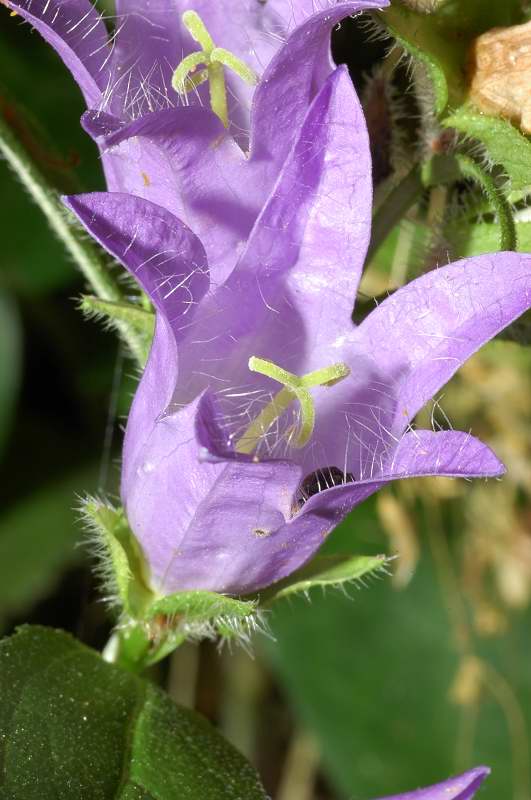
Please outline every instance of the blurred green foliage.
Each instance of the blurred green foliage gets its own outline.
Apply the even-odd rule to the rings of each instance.
[[[0,577],[0,626],[4,627],[31,613],[50,615],[50,608],[39,612],[35,604],[50,593],[71,565],[86,561],[86,551],[78,546],[83,535],[74,510],[83,492],[98,489],[98,472],[112,492],[117,486],[118,472],[113,466],[114,452],[108,427],[110,397],[115,408],[112,428],[116,431],[119,417],[127,412],[133,378],[121,378],[119,395],[113,397],[113,381],[122,361],[117,360],[118,346],[91,323],[85,323],[76,309],[77,298],[85,288],[83,281],[31,201],[4,162],[0,161],[2,253],[0,260],[0,446],[1,450]],[[0,108],[51,183],[60,191],[94,190],[104,186],[96,148],[80,128],[79,117],[84,109],[82,97],[54,52],[30,28],[0,8]]]
[[[457,612],[469,618],[470,610],[447,571],[457,568],[442,540],[436,543],[442,531],[427,514],[422,520],[422,557],[410,584],[402,591],[395,590],[389,580],[375,580],[362,592],[312,593],[310,602],[301,600],[276,606],[272,621],[274,642],[267,642],[267,654],[300,717],[318,739],[327,768],[344,797],[369,797],[404,791],[434,782],[474,764],[487,763],[494,772],[480,795],[487,800],[503,797],[524,800],[529,796],[529,740],[527,731],[531,724],[530,613],[520,613],[503,635],[485,639],[473,638],[464,645],[463,631],[452,626]],[[386,537],[379,523],[374,499],[355,510],[327,544],[329,552],[372,547],[375,552],[386,547]],[[466,705],[455,703],[458,675],[471,658],[484,659],[487,667],[484,681],[471,670]],[[453,534],[457,540],[462,512],[455,504],[452,510]],[[441,534],[452,529],[446,523]]]

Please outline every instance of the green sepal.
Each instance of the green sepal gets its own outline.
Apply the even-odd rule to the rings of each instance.
[[[170,627],[176,630],[181,630],[186,638],[201,636],[220,636],[225,639],[245,637],[256,622],[257,600],[243,600],[230,597],[213,592],[196,590],[180,592],[157,599],[147,610],[146,619],[150,621],[160,618],[167,620]]]
[[[114,645],[117,649],[116,660],[123,666],[132,671],[140,671],[166,657],[186,640],[194,640],[220,638],[224,640],[238,639],[246,641],[251,631],[257,628],[260,618],[257,612],[257,603],[253,600],[239,600],[212,592],[199,590],[180,592],[155,599],[144,610],[142,619],[123,626],[116,631]],[[110,657],[114,659],[112,640]]]
[[[88,498],[83,502],[82,513],[85,521],[93,534],[99,550],[97,554],[100,558],[100,572],[110,594],[110,599],[122,609],[125,616],[137,620],[144,618],[147,609],[154,600],[154,594],[149,588],[149,571],[139,544],[129,527],[123,509],[114,507],[95,498]]]
[[[531,141],[525,136],[511,123],[504,119],[487,115],[475,110],[471,104],[467,104],[443,120],[442,124],[478,141],[483,145],[487,156],[492,162],[501,165],[509,178],[512,192],[531,187]]]
[[[148,619],[161,614],[166,616],[185,617],[190,621],[203,623],[222,616],[242,619],[254,612],[257,604],[253,601],[239,600],[213,592],[193,590],[180,592],[162,597],[157,600],[150,606],[146,615]]]
[[[353,583],[362,582],[364,578],[383,572],[391,559],[385,555],[368,556],[333,555],[329,556],[317,556],[305,566],[287,578],[273,586],[261,595],[261,601],[270,604],[280,599],[291,595],[305,593],[316,587],[327,588],[327,587],[338,588]]]
[[[467,89],[466,81],[468,52],[473,40],[482,33],[496,27],[513,25],[525,21],[519,0],[508,0],[502,3],[487,3],[483,0],[446,0],[431,14],[419,13],[393,1],[391,8],[377,14],[378,22],[384,26],[404,50],[425,67],[432,84],[435,98],[435,112],[440,116],[448,105],[452,108],[459,107],[465,100]]]
[[[141,342],[140,355],[144,365],[147,360],[155,328],[155,316],[152,311],[137,304],[123,302],[103,300],[95,296],[86,295],[81,297],[79,308],[88,318],[103,320],[110,327],[119,331],[124,324],[137,335]]]
[[[459,39],[449,37],[445,29],[444,21],[438,14],[426,15],[418,13],[403,6],[394,5],[378,15],[379,19],[404,50],[425,67],[433,87],[436,113],[441,115],[449,101],[454,105],[462,101],[464,89],[460,69],[464,56],[463,49]]]
[[[462,154],[456,154],[455,158],[464,177],[475,181],[480,185],[498,218],[500,237],[498,250],[517,250],[517,234],[512,209],[503,192],[497,185],[493,177],[471,158]]]

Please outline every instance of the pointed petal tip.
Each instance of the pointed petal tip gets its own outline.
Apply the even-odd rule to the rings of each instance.
[[[484,779],[490,774],[491,770],[488,766],[478,766],[460,774],[450,777],[444,781],[424,788],[420,788],[412,791],[379,799],[381,800],[472,800]]]

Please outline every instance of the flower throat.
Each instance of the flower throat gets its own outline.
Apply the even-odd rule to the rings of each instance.
[[[183,24],[197,43],[201,46],[201,50],[190,54],[183,59],[174,71],[172,78],[172,86],[181,96],[185,96],[204,82],[209,82],[211,108],[227,129],[229,125],[227,93],[224,71],[225,66],[249,84],[254,85],[258,82],[258,76],[243,61],[226,49],[216,46],[200,16],[195,11],[189,10],[182,15]],[[202,65],[204,67],[197,73],[197,68]]]
[[[253,356],[249,360],[249,369],[268,377],[283,385],[282,389],[274,396],[270,402],[251,423],[236,443],[235,449],[237,453],[250,454],[254,452],[262,438],[273,424],[288,408],[294,401],[298,401],[301,415],[298,430],[292,443],[295,448],[303,448],[311,438],[315,424],[315,408],[313,398],[309,390],[319,386],[332,386],[350,375],[350,368],[342,362],[314,371],[302,376],[298,376],[278,366],[270,361]]]

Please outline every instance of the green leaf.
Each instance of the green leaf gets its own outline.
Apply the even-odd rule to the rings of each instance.
[[[397,591],[389,581],[375,581],[370,591],[357,593],[354,601],[339,592],[313,593],[311,606],[302,598],[274,605],[269,622],[276,641],[262,640],[262,644],[303,726],[317,737],[326,769],[342,797],[384,797],[432,783],[481,762],[492,766],[492,776],[480,793],[482,800],[529,796],[513,784],[511,727],[514,717],[523,712],[529,732],[531,723],[530,610],[517,615],[507,636],[481,641],[477,653],[490,661],[503,676],[515,699],[508,698],[509,722],[491,695],[481,694],[474,728],[474,707],[466,718],[462,709],[451,703],[450,692],[461,663],[448,613],[454,612],[459,600],[444,595],[447,588],[426,551],[407,590]],[[331,550],[373,541],[378,549],[385,547],[386,539],[379,526],[373,499],[359,507],[327,542]],[[514,745],[522,750],[527,765],[527,742],[520,738]],[[457,520],[455,530],[446,532],[462,534],[461,522]]]
[[[81,528],[76,523],[76,513],[73,509],[77,494],[82,489],[95,484],[96,469],[84,469],[59,482],[44,486],[36,492],[20,500],[18,504],[5,512],[0,518],[0,628],[9,616],[23,612],[48,592],[66,567],[82,557],[82,550],[78,547],[81,536]]]
[[[444,230],[444,238],[450,245],[452,257],[456,259],[469,257],[487,253],[494,252],[499,249],[500,241],[500,229],[498,223],[462,221],[458,219],[448,223]],[[531,222],[516,222],[517,250],[521,252],[531,252]]]
[[[8,294],[0,293],[0,451],[4,446],[9,434],[15,403],[19,388],[21,373],[22,349],[22,334],[19,316],[15,304]]]
[[[206,721],[194,712],[177,706],[155,686],[102,660],[100,656],[63,633],[36,627],[26,627],[0,644],[0,730],[1,796],[7,800],[104,800],[230,800],[265,800],[265,794],[253,769]]]
[[[502,166],[510,179],[512,191],[519,191],[531,187],[531,141],[508,121],[497,117],[492,117],[475,110],[471,105],[467,104],[443,120],[443,126],[452,128],[469,137],[476,139],[483,145],[488,156],[491,161]]]
[[[288,578],[272,587],[266,594],[270,602],[295,594],[305,593],[316,587],[340,587],[350,583],[361,583],[363,578],[386,571],[386,566],[390,560],[386,555],[371,556],[319,555],[313,559],[309,564],[296,572]]]

